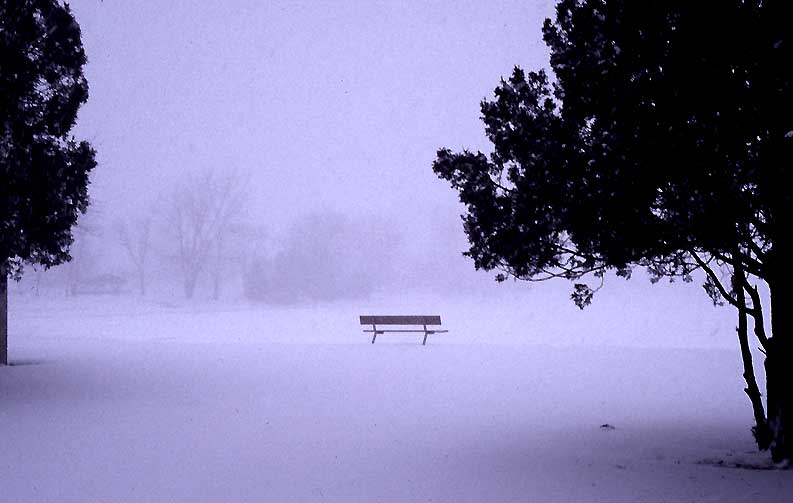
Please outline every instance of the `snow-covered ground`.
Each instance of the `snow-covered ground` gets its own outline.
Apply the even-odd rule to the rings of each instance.
[[[682,319],[673,312],[691,304],[690,298],[674,295],[639,301],[617,288],[582,313],[565,299],[540,312],[540,289],[494,298],[389,297],[309,307],[270,307],[246,303],[193,303],[100,297],[60,300],[19,297],[11,298],[11,367],[0,368],[0,500],[11,502],[535,502],[697,502],[792,501],[793,471],[771,469],[767,454],[756,453],[750,435],[751,411],[741,389],[740,365],[729,311],[702,308],[700,315]],[[357,324],[359,314],[441,314],[451,332],[435,336],[422,348],[419,336],[386,334],[373,346]]]

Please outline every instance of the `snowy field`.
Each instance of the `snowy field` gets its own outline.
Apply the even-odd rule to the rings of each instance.
[[[555,310],[539,313],[531,309],[545,289],[493,299],[382,298],[309,307],[270,307],[256,304],[137,300],[131,297],[83,297],[71,300],[12,296],[10,305],[11,367],[0,368],[0,496],[7,502],[696,502],[791,502],[793,473],[770,466],[767,454],[756,453],[750,436],[751,410],[741,391],[740,365],[729,311],[709,308],[701,296],[673,295],[639,301],[615,287],[582,314],[564,298]],[[416,335],[385,334],[372,346],[356,320],[359,314],[441,314],[451,333],[434,336],[424,348]],[[702,316],[678,322],[673,310],[692,307],[692,297],[702,304]]]

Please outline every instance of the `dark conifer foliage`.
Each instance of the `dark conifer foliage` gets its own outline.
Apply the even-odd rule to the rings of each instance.
[[[482,115],[493,154],[440,150],[432,169],[456,189],[467,208],[464,223],[471,246],[467,253],[479,268],[499,271],[498,280],[511,276],[534,281],[560,277],[576,281],[590,273],[601,279],[609,268],[626,277],[634,266],[646,267],[654,276],[689,276],[700,267],[708,274],[707,292],[717,301],[726,300],[740,312],[739,336],[747,374],[747,389],[756,411],[755,435],[761,448],[771,447],[775,459],[793,459],[793,446],[784,433],[793,431],[793,374],[793,332],[790,320],[793,194],[790,171],[793,160],[793,14],[789,2],[756,0],[711,2],[637,2],[621,0],[561,0],[554,19],[545,21],[542,34],[551,52],[552,80],[542,71],[527,73],[518,68],[495,91],[495,100],[482,102]],[[757,339],[769,356],[767,423],[756,387],[746,336],[746,315],[753,317]],[[771,293],[772,337],[764,336],[761,301],[753,281],[764,282]],[[593,288],[578,281],[571,297],[582,308],[592,300]],[[732,284],[722,285],[712,269],[719,264],[732,272]]]
[[[88,99],[88,85],[83,73],[86,57],[82,46],[80,29],[68,6],[56,0],[0,0],[0,166],[0,196],[3,206],[0,216],[0,274],[4,287],[7,275],[19,276],[24,263],[36,263],[47,267],[69,260],[68,248],[72,241],[71,229],[88,204],[88,175],[95,165],[95,152],[87,142],[78,142],[69,134],[76,120],[79,107]]]

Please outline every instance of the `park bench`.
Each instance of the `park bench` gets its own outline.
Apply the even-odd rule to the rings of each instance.
[[[428,329],[428,326],[441,326],[441,319],[439,315],[408,315],[406,316],[360,315],[360,325],[369,325],[373,328],[362,330],[367,333],[373,333],[372,344],[374,344],[378,334],[383,334],[387,332],[404,333],[424,333],[424,337],[422,345],[426,345],[427,337],[429,334],[442,333],[448,332],[448,330]],[[388,329],[378,328],[378,325],[406,327],[417,326],[422,326],[422,329],[412,329],[406,328]]]

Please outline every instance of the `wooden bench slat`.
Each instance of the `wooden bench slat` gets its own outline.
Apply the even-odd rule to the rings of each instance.
[[[389,333],[425,333],[431,334],[438,333],[445,333],[449,330],[437,330],[433,329],[429,330],[424,330],[392,329],[380,329],[374,330],[370,329],[366,329],[362,331],[370,333],[375,332],[378,334]]]
[[[437,315],[396,316],[390,315],[362,315],[360,318],[360,324],[363,325],[441,325],[441,317]]]

